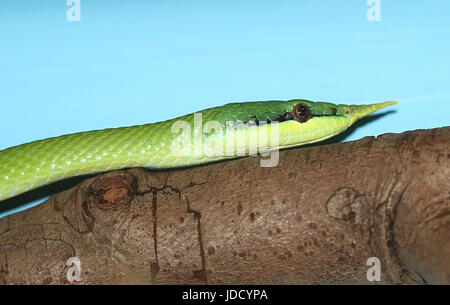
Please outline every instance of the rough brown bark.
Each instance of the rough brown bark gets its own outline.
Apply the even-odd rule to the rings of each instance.
[[[366,279],[368,257],[378,257],[381,262],[381,283],[450,283],[450,127],[384,135],[377,138],[370,137],[357,141],[281,152],[278,166],[271,168],[259,167],[259,156],[186,169],[155,172],[138,169],[111,172],[91,178],[36,207],[0,220],[0,283],[67,284],[67,258],[77,256],[81,262],[81,284],[127,283],[166,284],[292,284],[315,283],[371,283]]]

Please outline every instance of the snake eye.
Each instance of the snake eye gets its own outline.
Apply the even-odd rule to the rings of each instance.
[[[297,104],[294,108],[294,116],[296,120],[302,123],[306,122],[312,117],[311,110],[309,106],[303,103],[299,104]]]

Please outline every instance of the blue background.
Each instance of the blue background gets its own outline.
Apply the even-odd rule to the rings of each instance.
[[[339,103],[356,104],[395,100],[400,103],[392,108],[394,112],[367,123],[354,131],[345,140],[359,139],[363,136],[450,125],[450,1],[381,1],[381,22],[368,22],[366,15],[369,8],[365,0],[331,1],[233,1],[229,0],[137,1],[111,1],[81,0],[81,22],[69,22],[66,18],[67,7],[66,0],[40,1],[1,0],[0,8],[0,149],[39,139],[73,132],[154,122],[234,101],[304,98]]]

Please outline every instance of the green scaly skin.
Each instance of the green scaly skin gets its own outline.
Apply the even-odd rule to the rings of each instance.
[[[194,113],[166,121],[143,125],[84,132],[36,141],[6,149],[0,152],[0,201],[53,182],[70,177],[132,167],[142,167],[158,169],[187,166],[234,158],[253,151],[256,147],[261,154],[274,149],[298,146],[323,140],[343,132],[357,120],[365,116],[394,103],[393,101],[368,105],[341,105],[303,100],[291,100],[287,101],[274,101],[233,103],[201,111],[203,126],[210,121],[215,121],[216,128],[208,132],[199,124],[194,124]],[[274,120],[287,112],[292,112],[295,104],[306,103],[314,115],[326,115],[318,117],[314,117],[303,123],[293,120],[283,121],[279,123],[238,125],[241,122]],[[182,121],[192,129],[185,133],[184,147],[179,145],[180,131],[172,132],[173,123]],[[255,133],[269,145],[254,144],[250,139],[255,139]],[[238,124],[235,128],[225,128],[231,124]],[[278,133],[278,143],[272,139]]]

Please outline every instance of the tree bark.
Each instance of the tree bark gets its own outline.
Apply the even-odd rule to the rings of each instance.
[[[397,284],[450,283],[450,126],[438,129],[422,130],[364,138],[359,141],[281,151],[277,167],[260,167],[260,157],[252,157],[179,170],[151,171],[136,169],[110,172],[90,178],[70,189],[56,195],[37,207],[0,219],[0,283],[5,284],[228,284],[260,284],[393,283]],[[73,269],[65,264],[72,256],[80,260],[80,281],[70,282],[66,274]],[[368,281],[376,277],[377,258],[380,263],[380,281]]]

